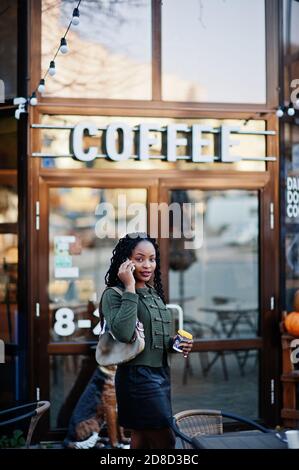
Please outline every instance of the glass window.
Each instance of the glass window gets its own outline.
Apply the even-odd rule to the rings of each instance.
[[[289,123],[285,122],[283,127],[285,144],[284,149],[285,179],[282,183],[285,189],[284,198],[284,203],[281,208],[285,224],[285,262],[286,290],[286,310],[291,312],[294,308],[294,294],[299,288],[299,237],[298,233],[299,221],[299,125]]]
[[[184,328],[193,334],[195,340],[210,340],[255,338],[259,333],[259,255],[258,240],[259,236],[258,191],[232,190],[220,191],[172,190],[170,196],[170,202],[180,204],[182,217],[180,221],[170,220],[172,232],[184,230],[185,238],[176,238],[172,236],[169,243],[169,279],[170,303],[179,304],[184,310]],[[224,405],[227,410],[254,418],[258,416],[259,372],[259,355],[257,350],[213,350],[208,351],[195,352],[184,362],[174,354],[171,358],[172,392],[174,412],[194,408],[223,409]],[[188,211],[187,203],[192,210]],[[187,247],[185,243],[193,244]]]
[[[290,47],[290,51],[291,53],[295,53],[299,51],[299,26],[298,28],[299,22],[299,5],[298,1],[293,0],[292,2],[291,0],[291,16]]]
[[[5,92],[5,99],[11,99],[17,95],[17,37],[18,31],[17,24],[18,0],[1,0],[0,21],[0,80],[3,80]],[[1,102],[1,95],[0,97],[0,104]]]
[[[82,2],[80,6],[80,25],[72,27],[67,37],[69,52],[64,55],[59,53],[55,62],[57,73],[53,78],[48,76],[46,82],[46,96],[68,97],[147,100],[151,98],[151,2],[147,0],[129,0],[125,2],[117,2],[110,0],[89,2]],[[73,8],[77,5],[78,1],[59,0],[55,2],[51,0],[42,0],[42,72],[46,71],[58,47],[57,41],[59,37],[63,37],[71,17]]]
[[[299,125],[289,123],[285,122],[283,127],[285,142],[284,162],[285,162],[287,172],[289,172],[289,175],[299,176]]]
[[[259,418],[259,399],[258,395],[259,387],[259,369],[258,352],[254,350],[248,351],[223,351],[221,356],[219,352],[195,352],[190,355],[187,362],[182,360],[178,354],[172,354],[170,358],[171,362],[171,379],[173,412],[176,413],[183,410],[192,409],[222,409],[254,419]],[[246,364],[243,373],[238,364],[237,354],[244,359],[247,353]],[[207,362],[214,361],[212,369],[206,370]]]
[[[82,168],[87,167],[92,168],[137,169],[180,169],[185,170],[222,169],[242,171],[265,171],[266,166],[264,161],[244,160],[253,157],[262,158],[266,156],[266,136],[253,133],[265,131],[265,120],[254,120],[246,121],[242,120],[192,119],[148,118],[139,117],[95,116],[70,116],[42,115],[42,125],[50,127],[41,130],[41,153],[49,157],[42,159],[43,168]],[[196,124],[207,125],[217,129],[225,125],[239,128],[244,134],[233,135],[232,140],[239,141],[237,145],[230,148],[230,154],[236,157],[240,156],[241,160],[234,163],[213,162],[209,163],[198,163],[179,159],[175,162],[168,162],[157,157],[164,155],[167,150],[166,137],[166,127],[172,124],[186,124],[189,130],[186,132],[178,133],[178,137],[186,138],[186,145],[179,145],[176,151],[178,156],[189,155],[192,147],[191,126]],[[70,143],[70,133],[72,127],[83,121],[87,121],[96,124],[99,130],[96,136],[87,136],[83,137],[85,151],[89,146],[97,146],[99,155],[107,156],[106,147],[106,134],[102,129],[116,122],[130,125],[131,151],[131,158],[121,161],[112,161],[106,158],[97,158],[87,163],[73,159]],[[136,160],[135,156],[138,154],[138,126],[142,123],[158,126],[162,131],[149,132],[149,137],[156,139],[156,143],[149,146],[149,155],[154,158],[147,160]],[[219,134],[203,133],[203,138],[208,140],[208,145],[203,148],[203,155],[218,155],[219,150]],[[69,155],[69,157],[51,158],[51,155]],[[67,129],[54,129],[55,126],[59,127],[67,126]],[[116,144],[121,145],[119,135]]]
[[[17,120],[13,117],[0,115],[0,169],[17,169]]]
[[[97,366],[94,357],[68,355],[64,356],[58,355],[52,355],[50,358],[50,399],[51,403],[50,412],[50,418],[51,428],[67,428],[69,424],[71,415],[76,404],[83,392],[89,380]]]
[[[292,62],[292,64],[290,66],[290,81],[294,79],[296,79],[298,80],[299,74],[299,60]],[[298,81],[296,83],[296,90],[298,94]],[[290,88],[289,86],[289,92],[294,90],[294,87]]]
[[[16,406],[16,400],[18,400],[18,393],[16,387],[16,379],[18,372],[19,365],[18,364],[18,358],[6,354],[5,359],[5,364],[0,364],[1,377],[0,384],[0,398],[1,408],[4,409],[10,407]],[[1,436],[7,432],[8,428],[9,427],[5,427],[5,433],[3,427],[1,427]],[[19,427],[23,427],[21,423]],[[11,431],[11,436],[13,433]]]
[[[230,190],[221,191],[175,190],[171,192],[171,202],[180,204],[182,208],[186,208],[186,217],[188,216],[187,203],[194,211],[193,219],[185,222],[193,226],[195,248],[187,249],[184,240],[180,238],[170,238],[169,270],[170,302],[180,304],[185,312],[184,321],[187,330],[191,330],[197,339],[210,339],[255,337],[258,335],[259,255],[259,240],[258,191]]]
[[[290,37],[291,53],[295,53],[299,51],[299,26],[298,28],[299,22],[299,5],[298,1],[293,0],[291,3],[291,30]]]
[[[299,22],[299,4],[297,0],[284,0],[283,4],[284,18],[284,38],[285,54],[293,54],[299,51],[299,30],[298,26]]]
[[[18,328],[17,321],[17,282],[18,242],[17,235],[11,234],[0,234],[0,334],[1,334],[0,338],[7,343],[17,343]]]
[[[123,189],[106,189],[84,188],[50,188],[50,223],[49,227],[50,247],[49,259],[50,263],[49,301],[50,315],[50,336],[52,341],[59,342],[74,341],[79,342],[94,341],[99,333],[99,318],[97,308],[100,295],[105,287],[104,278],[109,267],[112,251],[119,237],[128,232],[146,231],[146,204],[147,194],[146,190],[141,188]],[[144,217],[139,219],[140,224],[135,226],[136,209],[143,211]]]
[[[0,223],[16,223],[18,219],[18,199],[17,192],[16,188],[11,187],[4,185],[0,185]]]
[[[162,100],[196,102],[243,103],[266,103],[265,9],[264,0],[253,0],[249,2],[234,0],[188,0],[188,8],[185,2],[178,0],[163,0],[162,13]]]
[[[298,96],[298,92],[299,90],[298,86],[299,68],[299,60],[293,60],[293,61],[285,65],[284,70],[284,87],[285,105],[288,106],[290,102],[290,100],[296,100]],[[293,93],[295,93],[295,96],[293,96]]]

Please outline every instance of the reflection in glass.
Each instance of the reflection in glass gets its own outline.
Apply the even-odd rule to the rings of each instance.
[[[0,169],[17,169],[17,120],[13,117],[5,116],[1,116],[0,119]]]
[[[124,235],[128,231],[146,231],[146,203],[147,193],[145,189],[106,189],[84,188],[50,188],[50,219],[49,234],[50,252],[49,256],[50,266],[49,278],[50,328],[50,336],[52,341],[74,341],[79,342],[94,341],[99,333],[99,318],[96,310],[100,295],[105,286],[104,277],[109,267],[112,251],[119,237]],[[139,219],[135,226],[136,203],[145,215]]]
[[[284,19],[283,17],[284,33],[284,54],[294,54],[299,51],[299,30],[298,26],[299,22],[299,3],[295,0],[284,0],[283,3]]]
[[[299,288],[299,237],[298,233],[299,215],[299,132],[298,124],[286,122],[283,127],[285,144],[284,147],[284,163],[285,167],[284,194],[285,202],[282,206],[284,216],[285,226],[284,248],[285,250],[285,279],[286,285],[285,296],[285,307],[288,312],[294,310],[294,297],[295,293]]]
[[[7,343],[17,343],[17,292],[17,277],[18,247],[18,242],[17,235],[11,234],[0,234],[0,334],[1,332],[0,338]]]
[[[299,288],[299,236],[297,232],[293,233],[293,226],[297,227],[297,223],[287,222],[286,226],[285,249],[285,256],[286,262],[285,266],[286,280],[286,310],[290,312],[294,310],[294,297],[296,292]]]
[[[17,43],[18,35],[18,0],[1,0],[0,21],[0,79],[4,81],[5,87],[5,100],[11,99],[17,96],[17,55],[18,47]],[[1,142],[1,135],[0,140]]]
[[[190,161],[179,160],[173,163],[155,159],[144,161],[130,159],[119,162],[99,158],[86,163],[69,158],[43,158],[42,163],[43,167],[67,169],[77,168],[138,169],[142,170],[150,169],[208,170],[264,171],[266,166],[264,161],[248,161],[242,160],[235,163],[194,163]],[[100,128],[116,122],[126,123],[132,128],[143,123],[157,124],[163,128],[172,123],[176,124],[183,123],[189,126],[196,124],[208,125],[214,128],[218,128],[222,125],[238,127],[242,131],[253,132],[265,130],[265,120],[252,120],[248,121],[228,119],[223,120],[211,119],[188,119],[152,118],[104,116],[89,116],[88,121],[95,124]],[[41,134],[42,143],[41,152],[47,155],[70,155],[69,136],[70,138],[70,129],[42,129]],[[240,134],[235,138],[240,142],[230,150],[231,155],[242,158],[251,157],[262,158],[266,156],[266,136]],[[42,125],[74,126],[80,122],[86,121],[86,116],[72,116],[42,115]],[[99,150],[99,154],[105,154],[105,141],[103,131],[99,130],[97,136],[84,138],[84,143],[88,146],[96,146]],[[152,146],[149,152],[154,157],[164,155],[166,150],[162,143],[162,132],[153,133],[157,139],[158,143]],[[209,141],[209,145],[203,149],[203,153],[209,155],[217,155],[217,134],[204,134]],[[177,155],[190,155],[190,147],[180,146],[177,150]],[[132,155],[137,155],[136,139],[132,144]],[[189,132],[189,139],[188,146],[190,143],[191,133]]]
[[[73,409],[84,390],[96,367],[95,358],[75,355],[70,355],[62,356],[53,354],[50,358],[50,399],[51,403],[50,414],[50,418],[51,428],[67,428]]]
[[[0,185],[0,223],[16,223],[18,219],[18,201],[17,192],[16,188],[8,187],[9,186]]]
[[[163,100],[197,102],[241,103],[266,103],[265,5],[263,0],[252,0],[248,2],[229,0],[224,1],[220,0],[189,0],[187,9],[186,3],[179,0],[164,0],[162,7],[162,94]]]
[[[0,392],[0,398],[1,408],[5,409],[6,408],[15,406],[16,402],[19,398],[18,395],[16,379],[18,367],[18,357],[10,356],[6,354],[5,359],[5,364],[0,365],[1,369]]]
[[[298,1],[293,0],[293,1],[289,2],[291,3],[291,25],[290,40],[290,44],[291,48],[290,53],[295,53],[299,51],[299,26],[298,28],[299,22],[299,6]]]
[[[229,351],[215,352],[196,352],[191,354],[187,362],[178,354],[171,354],[171,369],[173,413],[189,409],[220,409],[255,419],[259,417],[258,381],[259,373],[259,359],[258,352],[254,350],[247,351]],[[214,361],[209,370],[205,370],[208,363],[212,363]],[[227,378],[225,374],[225,367],[227,372]]]
[[[69,46],[69,53],[64,55],[59,54],[55,62],[57,73],[53,79],[49,77],[46,82],[46,95],[63,97],[147,100],[151,99],[151,2],[144,0],[129,0],[125,2],[116,2],[112,0],[106,0],[99,2],[82,2],[80,6],[80,24],[76,27],[71,27],[67,38]],[[54,56],[57,46],[57,42],[53,41],[53,30],[57,37],[63,37],[77,1],[59,0],[55,2],[51,0],[42,0],[42,71],[47,70],[50,58]]]
[[[290,176],[294,176],[299,177],[299,126],[294,123],[290,123],[286,122],[283,127],[285,143],[284,154],[284,158],[286,173]]]
[[[170,270],[169,274],[170,302],[180,304],[184,311],[184,324],[187,330],[192,332],[195,338],[202,339],[239,338],[256,337],[258,333],[258,299],[259,287],[258,262],[259,258],[258,249],[259,231],[258,218],[258,193],[254,191],[235,190],[215,191],[190,190],[186,191],[174,190],[171,194],[171,200],[193,205],[194,209],[192,232],[198,235],[199,230],[204,232],[200,248],[186,250],[184,240],[180,238],[170,240],[169,262]],[[202,221],[202,226],[193,224],[197,219]]]

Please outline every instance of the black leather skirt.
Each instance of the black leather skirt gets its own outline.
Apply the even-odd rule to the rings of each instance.
[[[145,429],[160,429],[168,426],[172,418],[172,414],[170,388],[170,375],[168,366],[160,367],[139,366],[125,365],[118,366],[115,378],[116,395],[117,399],[119,424],[125,428],[138,430]]]

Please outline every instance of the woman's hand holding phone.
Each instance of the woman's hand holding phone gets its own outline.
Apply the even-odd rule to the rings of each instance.
[[[135,293],[135,279],[133,273],[135,269],[135,265],[134,264],[131,260],[128,259],[120,265],[118,272],[118,276],[124,285],[126,289],[132,291],[132,288]]]

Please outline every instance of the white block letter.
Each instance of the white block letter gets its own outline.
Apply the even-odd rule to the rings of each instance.
[[[211,132],[213,127],[209,126],[196,124],[192,126],[192,162],[213,162],[214,160],[213,155],[202,155],[202,147],[209,146],[209,139],[203,139],[202,134],[204,132]]]
[[[148,160],[150,156],[149,153],[149,149],[152,145],[156,145],[158,144],[158,140],[156,136],[150,136],[149,133],[151,131],[158,131],[160,130],[160,126],[158,124],[154,123],[142,123],[141,125],[140,123],[139,138],[139,159],[142,160]]]
[[[239,131],[239,127],[232,127],[224,125],[221,128],[221,161],[224,162],[234,162],[239,161],[242,159],[239,157],[235,157],[231,156],[229,151],[232,146],[240,144],[239,143],[239,141],[230,139],[230,133],[233,131]]]
[[[177,158],[176,151],[177,146],[187,146],[187,138],[177,138],[177,132],[188,132],[188,126],[184,124],[171,124],[167,126],[167,160],[171,162],[175,162]]]
[[[81,122],[75,126],[72,135],[72,146],[75,157],[79,160],[87,162],[95,159],[97,154],[97,147],[90,147],[88,151],[84,152],[83,146],[83,142],[84,132],[88,131],[89,135],[93,136],[96,135],[98,130],[96,124],[89,122]]]
[[[106,146],[107,154],[110,159],[114,161],[122,161],[127,160],[131,156],[132,152],[132,142],[133,144],[132,135],[132,131],[129,125],[122,123],[114,123],[107,126],[106,139]],[[119,154],[116,148],[116,133],[119,137],[119,130],[121,130],[123,134],[123,151]]]

